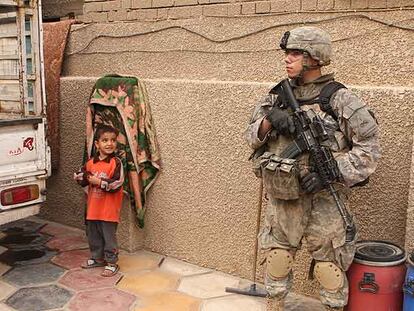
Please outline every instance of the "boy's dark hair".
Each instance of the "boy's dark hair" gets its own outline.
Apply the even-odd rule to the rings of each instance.
[[[114,133],[117,137],[120,131],[113,127],[108,125],[101,124],[99,125],[98,125],[95,132],[95,136],[94,140],[97,141],[99,140],[101,136],[105,133]]]

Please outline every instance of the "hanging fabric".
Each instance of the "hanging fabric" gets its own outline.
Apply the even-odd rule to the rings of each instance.
[[[144,228],[144,219],[146,208],[146,195],[159,173],[161,166],[160,154],[146,89],[142,81],[135,77],[127,77],[116,75],[107,75],[97,80],[90,96],[86,119],[86,147],[84,161],[94,154],[94,135],[96,127],[100,124],[109,125],[119,130],[117,155],[122,161],[125,174],[124,190],[128,193],[132,206],[136,212],[137,222],[140,228]]]

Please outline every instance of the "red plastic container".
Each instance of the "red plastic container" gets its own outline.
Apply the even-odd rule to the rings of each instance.
[[[345,310],[350,311],[401,311],[403,299],[403,287],[406,271],[405,262],[406,258],[404,250],[392,243],[380,241],[362,241],[357,243],[357,249],[353,263],[347,273],[349,284],[349,297],[348,304]]]

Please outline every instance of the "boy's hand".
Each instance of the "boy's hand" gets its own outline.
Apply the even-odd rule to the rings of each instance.
[[[82,174],[80,173],[74,173],[73,175],[73,179],[77,181],[82,181]]]
[[[88,178],[88,181],[91,185],[100,186],[101,182],[101,179],[95,176],[91,175],[90,175],[86,178]]]

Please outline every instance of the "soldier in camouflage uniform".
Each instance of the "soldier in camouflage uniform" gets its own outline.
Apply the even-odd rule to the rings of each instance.
[[[256,106],[246,132],[246,140],[255,151],[261,150],[255,159],[257,172],[263,179],[269,203],[265,215],[265,224],[259,235],[260,248],[266,252],[266,268],[265,283],[268,294],[268,311],[283,310],[283,302],[292,284],[292,266],[296,252],[303,238],[314,261],[313,274],[320,285],[320,297],[327,310],[342,310],[348,299],[348,285],[345,273],[354,259],[356,234],[353,241],[345,243],[345,233],[344,224],[332,197],[323,187],[320,177],[313,169],[312,162],[307,154],[302,154],[294,161],[277,157],[294,139],[295,128],[291,109],[283,106],[277,95],[271,92]],[[328,131],[329,139],[326,143],[332,152],[342,177],[334,185],[345,204],[350,187],[365,181],[376,168],[380,153],[378,127],[376,121],[368,107],[354,94],[346,88],[337,89],[322,106],[319,98],[322,88],[334,80],[333,74],[322,75],[321,67],[329,64],[331,57],[331,41],[327,32],[315,27],[300,27],[284,34],[280,46],[285,52],[285,63],[287,74],[295,96],[309,116],[320,115]],[[281,163],[291,169],[267,169],[271,160],[280,168]]]

